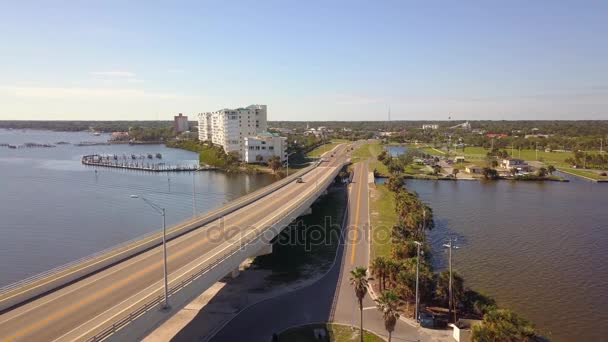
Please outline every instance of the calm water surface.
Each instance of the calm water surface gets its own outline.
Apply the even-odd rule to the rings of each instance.
[[[434,251],[434,262],[439,270],[447,265],[446,255],[441,246],[447,236],[456,236],[461,249],[454,251],[455,269],[463,275],[468,286],[494,296],[501,306],[511,308],[531,320],[554,341],[608,341],[608,184],[600,184],[569,177],[570,183],[544,182],[520,182],[500,181],[494,182],[460,181],[456,182],[408,180],[407,187],[417,192],[434,210],[436,229],[429,235]]]
[[[206,212],[227,202],[271,183],[274,179],[267,175],[229,175],[221,172],[173,173],[153,173],[83,166],[80,162],[81,155],[96,153],[126,155],[161,152],[165,163],[186,165],[196,163],[197,155],[187,151],[168,148],[163,145],[117,145],[78,147],[71,144],[48,148],[31,148],[11,149],[0,146],[0,286],[16,281],[161,228],[161,218],[141,200],[129,198],[131,194],[143,195],[167,209],[167,225],[190,218],[193,214],[193,189],[197,214]],[[21,144],[29,142],[53,144],[60,141],[75,143],[83,141],[107,141],[107,134],[96,137],[89,133],[71,133],[42,131],[0,130],[0,143]]]

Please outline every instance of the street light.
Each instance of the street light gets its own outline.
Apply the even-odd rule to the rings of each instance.
[[[162,226],[163,232],[162,236],[163,250],[164,288],[164,298],[165,296],[164,302],[163,309],[169,309],[168,294],[168,285],[167,262],[166,235],[166,230],[165,209],[154,203],[142,196],[134,195],[129,196],[134,199],[140,198],[162,216]]]
[[[452,249],[459,249],[460,247],[454,245],[454,242],[450,236],[448,243],[443,244],[443,247],[448,248],[449,254],[449,317],[451,316],[453,307],[454,306],[453,299],[452,290],[453,284],[452,286],[453,281],[452,268]],[[456,323],[456,312],[454,309],[454,323]]]
[[[289,176],[289,156],[294,154],[297,152],[294,152],[287,154],[286,159],[286,175]]]
[[[420,255],[420,250],[421,242],[415,241],[414,242],[417,246],[417,256],[416,277],[416,284],[415,305],[415,320],[419,322],[419,275]]]

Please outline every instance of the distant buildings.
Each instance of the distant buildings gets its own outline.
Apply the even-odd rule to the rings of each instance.
[[[129,133],[127,132],[113,132],[111,135],[111,140],[116,141],[122,141],[129,140]]]
[[[519,172],[528,172],[532,169],[531,168],[524,160],[512,158],[513,159],[503,159],[501,163],[501,165],[503,168],[508,170],[515,169]]]
[[[174,116],[174,129],[177,134],[184,132],[189,131],[189,127],[188,118],[187,116],[183,116],[180,112],[178,116]]]
[[[254,151],[266,152],[261,156],[267,159],[273,155],[280,156],[282,160],[285,154],[286,144],[279,143],[280,137],[274,136],[267,132],[267,105],[251,105],[245,108],[231,109],[222,109],[215,112],[201,113],[198,116],[199,140],[212,142],[214,144],[222,146],[226,153],[236,153],[241,160],[248,162],[254,162],[257,155],[253,155]],[[269,145],[274,148],[268,149]],[[253,146],[253,150],[248,149]],[[263,145],[267,148],[262,149]]]
[[[423,124],[422,127],[423,130],[437,130],[439,128],[438,124]]]
[[[470,174],[480,174],[483,172],[483,168],[479,166],[475,165],[470,165],[465,167],[465,171]]]
[[[254,136],[244,138],[245,151],[243,160],[247,163],[266,162],[273,156],[279,156],[281,161],[286,160],[287,138],[285,137],[281,137],[268,132],[264,132]]]
[[[331,133],[332,131],[327,129],[326,127],[322,126],[316,128],[308,128],[308,124],[306,130],[303,134],[307,136],[313,135],[318,138],[323,138],[328,134],[326,133]]]
[[[506,134],[499,134],[493,133],[489,133],[485,135],[490,138],[496,138],[494,137],[498,138],[507,137],[509,136]]]
[[[527,134],[523,137],[526,139],[533,138],[548,138],[552,135],[546,134]]]

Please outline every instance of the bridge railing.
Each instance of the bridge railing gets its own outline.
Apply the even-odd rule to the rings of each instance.
[[[130,248],[140,245],[146,245],[144,250],[160,244],[162,236],[160,232],[151,232],[68,263],[5,286],[0,289],[0,309],[4,309],[37,295],[51,290],[64,284],[55,285],[28,296],[15,301],[3,303],[9,296],[15,296],[10,292],[27,291],[27,287],[39,286],[35,283],[56,277],[60,277],[62,273],[72,272],[72,269],[83,268],[90,264],[94,264],[99,259],[107,258],[112,255],[128,252]],[[224,216],[249,204],[258,199],[270,194],[288,184],[297,178],[309,172],[320,164],[316,162],[311,165],[298,171],[291,175],[268,186],[229,202],[220,208],[213,210],[198,217],[186,220],[168,229],[167,235],[170,240],[206,224],[220,216]],[[136,250],[132,253],[128,253],[112,263],[123,260],[142,251]],[[79,275],[78,278],[93,273],[106,265],[86,271],[89,273]]]
[[[189,276],[170,288],[168,292],[170,296],[179,291],[216,267],[242,251],[244,246],[263,238],[269,229],[275,228],[277,223],[290,219],[290,222],[297,217],[296,212],[302,209],[302,205],[311,200],[311,196],[315,196],[318,190],[325,190],[329,185],[334,180],[341,168],[339,166],[327,179],[322,182],[320,186],[308,196],[297,202],[290,205],[288,211],[270,223],[259,226],[245,234],[246,235],[228,247],[228,251],[221,250],[214,255],[208,258],[205,265],[201,269]],[[164,294],[159,294],[115,322],[86,340],[90,342],[97,342],[105,340],[150,310],[157,307],[164,301]]]

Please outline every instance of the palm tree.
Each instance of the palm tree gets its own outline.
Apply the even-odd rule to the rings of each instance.
[[[363,299],[367,293],[368,289],[368,284],[371,279],[367,277],[367,269],[364,267],[357,267],[351,271],[350,284],[353,285],[358,300],[360,311],[360,338],[361,342],[363,342]]]
[[[388,271],[387,261],[384,257],[380,256],[374,259],[371,265],[371,269],[372,275],[376,277],[378,281],[379,290],[382,291],[385,289],[386,278]]]
[[[378,310],[382,312],[384,321],[385,327],[388,333],[388,341],[391,342],[392,336],[397,320],[399,316],[399,307],[398,309],[399,300],[398,296],[394,292],[389,290],[390,291],[384,291],[378,299],[376,299],[377,305]]]

